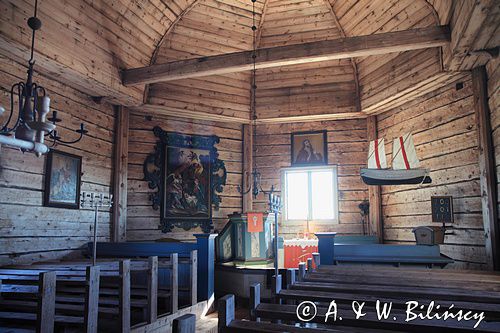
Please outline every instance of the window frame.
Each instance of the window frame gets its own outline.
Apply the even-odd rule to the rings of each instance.
[[[281,168],[281,183],[283,191],[283,221],[288,224],[302,224],[305,222],[313,222],[319,224],[339,224],[339,200],[338,177],[338,169],[336,165],[329,165],[327,166],[324,165],[320,166],[298,167]],[[332,179],[333,193],[333,199],[334,219],[312,219],[312,199],[309,194],[308,207],[308,219],[289,219],[287,206],[288,202],[288,188],[286,180],[287,173],[292,172],[309,172],[308,179],[308,193],[310,194],[312,185],[310,172],[316,171],[326,170],[332,171],[333,175]]]

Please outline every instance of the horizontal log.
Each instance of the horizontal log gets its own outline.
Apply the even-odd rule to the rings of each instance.
[[[257,69],[324,61],[381,54],[436,47],[447,45],[450,39],[450,32],[446,25],[426,28],[386,33],[322,41],[263,49],[257,51],[256,65]],[[166,81],[236,72],[247,71],[253,68],[252,50],[233,53],[172,62],[125,70],[122,74],[122,81],[125,86]]]

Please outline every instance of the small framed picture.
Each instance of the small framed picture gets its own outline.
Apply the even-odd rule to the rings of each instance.
[[[81,180],[81,166],[82,160],[80,156],[58,151],[51,150],[47,157],[45,175],[44,202],[44,206],[64,208],[79,209],[80,186]]]
[[[327,155],[327,131],[314,131],[312,132],[297,132],[291,134],[291,145],[292,157],[291,166],[297,166],[326,165],[328,160]]]

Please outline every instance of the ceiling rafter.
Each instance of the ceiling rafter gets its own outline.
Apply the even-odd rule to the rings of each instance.
[[[259,23],[257,30],[256,43],[256,48],[259,48],[262,35],[262,29],[267,11],[268,3],[271,1],[269,0],[265,0]]]
[[[199,0],[193,0],[192,3],[187,6],[175,19],[170,25],[157,44],[154,50],[150,60],[150,65],[152,65],[156,62],[159,50],[160,50],[167,39],[174,30],[177,25],[184,16],[188,13],[198,4]],[[146,84],[145,87],[143,97],[143,103],[147,103],[150,89],[150,84]]]

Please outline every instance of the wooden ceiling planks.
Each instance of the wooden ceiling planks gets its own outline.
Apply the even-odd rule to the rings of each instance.
[[[142,101],[142,87],[123,87],[120,78],[120,69],[138,67],[154,63],[213,55],[251,49],[252,2],[245,0],[160,0],[144,1],[136,0],[84,1],[70,0],[63,2],[55,0],[44,0],[40,5],[40,16],[45,25],[37,42],[37,70],[90,95],[103,96],[115,103],[126,105],[140,105]],[[473,53],[499,43],[498,23],[499,5],[492,0],[485,1],[478,5],[472,0],[461,1],[454,7],[451,0],[344,0],[259,0],[255,3],[258,29],[257,34],[259,47],[288,45],[328,39],[403,30],[449,23],[457,27],[455,40],[461,43],[455,45],[454,53],[449,50],[445,63],[450,69],[467,69],[484,63],[490,57],[483,52]],[[31,0],[5,0],[0,6],[1,11],[0,54],[12,58],[24,58],[30,43],[30,34],[25,25],[26,18],[32,14]],[[354,64],[354,81],[359,80],[359,93],[363,108],[373,108],[376,92],[370,88],[378,79],[373,76],[385,65],[401,63],[403,58],[396,54],[358,58]],[[383,82],[397,82],[402,85],[397,92],[406,91],[410,81],[391,79]],[[439,55],[432,66],[436,69],[441,60]],[[293,88],[301,79],[297,77],[291,80]],[[482,23],[485,33],[478,33],[477,29]],[[303,81],[305,92],[311,85]],[[332,78],[332,84],[337,83],[340,77]],[[418,82],[423,81],[418,76],[411,79]],[[242,81],[249,77],[241,74]],[[317,77],[311,68],[312,78]],[[318,82],[323,88],[326,82]]]
[[[252,49],[252,2],[240,0],[205,0],[192,3],[189,11],[183,13],[174,26],[169,29],[157,51],[153,63],[159,63],[248,50]],[[174,82],[151,84],[146,99],[147,104],[140,108],[144,111],[180,117],[241,123],[248,123],[250,118],[250,80],[249,73],[235,73],[231,74],[216,75],[200,78],[180,80]],[[264,0],[256,2],[256,24],[258,24],[265,5]]]
[[[426,50],[408,51],[401,53],[393,53],[381,56],[372,56],[356,58],[357,70],[360,88],[361,110],[368,113],[381,113],[393,102],[392,95],[396,93],[399,98],[404,98],[401,92],[410,93],[418,91],[417,87],[419,83],[426,80],[430,76],[438,75],[442,70],[440,53],[433,49]],[[438,24],[438,16],[429,3],[423,1],[401,0],[370,1],[366,0],[352,0],[345,2],[334,2],[333,11],[337,13],[340,24],[347,36],[354,36],[362,34],[375,34],[393,31],[401,31],[409,29],[430,27]],[[420,71],[414,70],[419,67]]]

